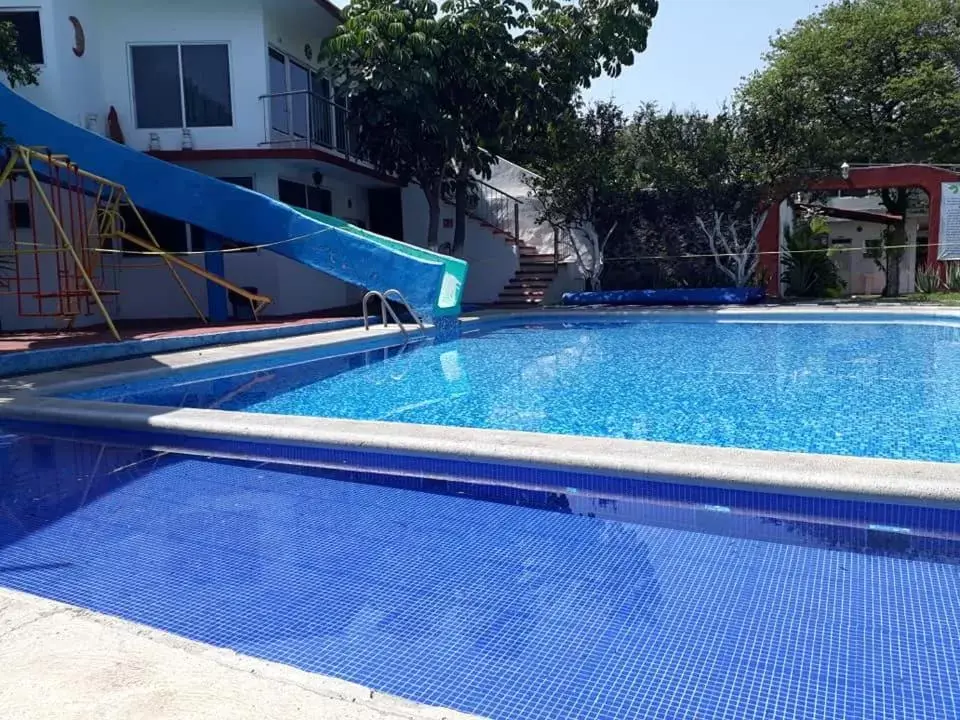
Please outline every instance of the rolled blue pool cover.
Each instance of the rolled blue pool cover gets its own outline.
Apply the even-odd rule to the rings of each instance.
[[[572,306],[601,305],[702,305],[755,304],[761,302],[765,297],[764,288],[749,287],[745,288],[686,288],[606,291],[563,293],[562,304]]]

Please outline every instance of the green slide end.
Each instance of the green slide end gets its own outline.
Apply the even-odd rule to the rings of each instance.
[[[300,208],[294,208],[298,212],[322,223],[333,226],[386,248],[394,252],[421,260],[439,263],[444,267],[444,273],[440,291],[434,303],[433,314],[438,317],[459,315],[462,295],[469,264],[465,261],[432,251],[371,232],[340,219],[317,212]],[[374,288],[383,291],[389,288]]]

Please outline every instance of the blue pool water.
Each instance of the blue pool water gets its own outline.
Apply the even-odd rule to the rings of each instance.
[[[507,327],[469,334],[456,341],[391,352],[385,361],[381,351],[310,361],[286,367],[236,366],[229,377],[195,379],[188,375],[176,385],[119,387],[85,393],[80,396],[166,406],[212,407],[261,413],[318,416],[615,437],[735,447],[952,462],[960,461],[960,391],[960,328],[903,324],[691,322],[645,321],[615,324],[550,324],[534,327]]]
[[[667,718],[709,720],[954,720],[960,716],[960,547],[955,540],[866,533],[820,523],[734,515],[724,508],[667,506],[641,494],[613,499],[559,490],[538,492],[422,480],[415,472],[399,477],[183,455],[77,441],[0,435],[0,584],[155,626],[190,638],[357,682],[383,691],[500,720]],[[960,511],[952,511],[954,535],[960,534]]]

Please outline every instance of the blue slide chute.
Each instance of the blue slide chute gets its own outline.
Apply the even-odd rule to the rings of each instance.
[[[458,315],[467,263],[368,232],[341,222],[326,222],[266,196],[150,156],[72,124],[40,108],[5,87],[0,87],[0,117],[6,135],[21,145],[50,148],[51,152],[67,155],[76,166],[124,186],[137,206],[199,227],[229,239],[250,245],[270,245],[270,250],[352,284],[372,290],[398,289],[418,312],[427,317]]]

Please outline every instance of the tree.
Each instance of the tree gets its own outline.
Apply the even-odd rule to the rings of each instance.
[[[440,108],[437,90],[444,48],[436,18],[438,7],[427,0],[357,0],[343,9],[344,21],[322,47],[323,59],[331,71],[335,84],[349,95],[352,119],[362,118],[362,122],[353,122],[359,152],[380,170],[397,176],[401,183],[417,182],[424,191],[429,210],[427,245],[433,249],[437,246],[442,185],[448,159],[453,155],[450,138],[456,136],[455,121]]]
[[[628,271],[620,273],[622,282],[660,283],[698,284],[717,280],[742,286],[755,281],[757,269],[757,241],[766,213],[769,186],[758,179],[749,154],[743,148],[742,131],[735,114],[726,110],[715,117],[696,112],[660,111],[654,104],[643,107],[629,122],[617,106],[602,102],[584,111],[564,132],[535,187],[545,207],[544,217],[567,238],[576,229],[597,240],[586,258],[601,258],[581,268],[590,280],[608,246]],[[648,278],[643,265],[652,261],[658,263],[654,278]],[[696,258],[711,254],[716,270],[712,271]]]
[[[20,50],[16,28],[11,22],[0,22],[0,70],[6,77],[12,88],[22,85],[32,85],[37,83],[38,77],[37,67],[29,62]]]
[[[447,0],[441,8],[426,0],[358,0],[345,8],[344,22],[324,46],[324,58],[352,98],[360,151],[382,170],[396,174],[404,183],[414,179],[424,190],[430,210],[428,246],[436,247],[442,189],[452,176],[457,207],[456,246],[461,249],[465,232],[465,210],[470,176],[488,176],[498,154],[523,145],[517,139],[537,134],[572,103],[579,90],[604,71],[616,75],[646,46],[647,33],[657,8],[656,0],[583,0],[578,4],[535,0],[532,13],[518,0]]]
[[[616,234],[620,238],[630,235],[634,227],[636,195],[642,190],[642,179],[637,173],[637,163],[626,133],[628,125],[622,111],[614,103],[598,103],[568,121],[565,126],[557,128],[552,137],[554,144],[550,151],[553,160],[542,169],[543,174],[533,179],[532,188],[542,205],[542,221],[549,223],[567,248],[576,258],[579,268],[593,289],[597,288],[603,267],[603,252]],[[586,241],[591,247],[582,247]]]
[[[830,4],[773,39],[763,68],[751,76],[737,92],[736,101],[756,158],[762,158],[768,175],[801,177],[816,172],[835,171],[843,163],[939,163],[960,161],[960,0],[845,0]],[[885,294],[899,294],[899,265],[906,236],[902,222],[890,236]],[[895,189],[883,194],[882,201],[891,213],[902,215],[906,208],[907,189]]]
[[[516,40],[516,30],[529,24],[529,16],[524,4],[514,0],[448,0],[441,5],[440,34],[444,47],[438,85],[440,107],[456,121],[458,136],[453,144],[452,163],[455,212],[453,254],[461,255],[465,244],[467,198],[473,176],[490,177],[492,165],[501,153],[510,152],[524,109],[534,103],[539,90],[536,70],[529,65],[530,57]]]

